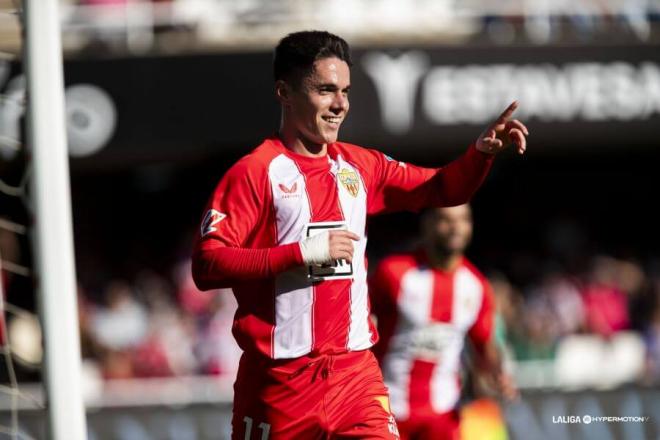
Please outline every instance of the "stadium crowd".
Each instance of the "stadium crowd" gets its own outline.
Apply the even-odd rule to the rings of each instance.
[[[497,306],[496,335],[505,346],[514,365],[530,361],[557,361],[562,355],[562,343],[577,337],[590,342],[578,346],[579,353],[566,351],[562,357],[575,357],[568,362],[585,363],[591,349],[611,350],[619,335],[633,335],[632,340],[643,344],[643,365],[631,367],[635,382],[654,383],[660,379],[660,274],[657,267],[645,266],[634,260],[620,259],[605,255],[592,255],[586,266],[590,269],[579,273],[572,273],[547,262],[537,280],[527,285],[515,285],[501,272],[490,272],[489,278],[494,290]],[[195,288],[189,270],[190,262],[185,260],[175,266],[168,276],[145,270],[129,281],[116,279],[106,284],[99,296],[80,287],[79,304],[84,357],[98,367],[104,378],[161,377],[183,375],[234,375],[240,352],[231,334],[231,325],[236,303],[230,291],[201,293]]]

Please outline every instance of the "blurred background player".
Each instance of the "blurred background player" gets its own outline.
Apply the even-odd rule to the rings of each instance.
[[[506,399],[515,399],[517,391],[510,377],[503,371],[501,359],[494,337],[494,297],[487,280],[463,254],[471,239],[473,226],[470,206],[465,204],[453,207],[428,209],[421,218],[423,245],[417,252],[390,256],[380,263],[370,281],[370,294],[372,309],[377,318],[380,339],[374,350],[381,363],[384,378],[390,392],[392,410],[396,417],[402,439],[433,440],[459,438],[459,412],[461,355],[466,338],[473,346],[478,370]]]
[[[527,129],[519,120],[509,120],[518,103],[513,102],[461,157],[443,168],[424,168],[392,160],[380,152],[337,141],[339,128],[348,113],[351,59],[346,41],[327,32],[311,31],[291,34],[281,40],[274,53],[275,93],[282,107],[280,131],[239,161],[223,176],[206,208],[193,257],[193,275],[200,290],[232,287],[239,305],[232,330],[245,354],[241,358],[235,389],[232,438],[243,439],[255,435],[277,438],[398,438],[378,363],[369,349],[378,338],[369,317],[365,253],[367,216],[390,211],[417,211],[426,207],[466,203],[488,174],[494,155],[513,143],[521,155],[525,150]]]

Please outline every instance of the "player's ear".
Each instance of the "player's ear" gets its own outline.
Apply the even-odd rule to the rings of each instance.
[[[290,85],[283,80],[277,80],[275,83],[275,95],[279,102],[283,105],[288,105],[291,99],[291,89]]]

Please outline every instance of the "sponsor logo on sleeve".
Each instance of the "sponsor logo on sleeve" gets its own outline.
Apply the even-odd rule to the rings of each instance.
[[[217,229],[215,225],[227,217],[227,215],[218,211],[214,209],[209,209],[206,213],[202,221],[201,228],[201,236],[203,237],[212,232],[216,231]]]
[[[384,154],[385,157],[387,161],[396,161],[392,157],[386,154]],[[406,167],[406,164],[404,162],[398,161],[398,166],[404,168]]]

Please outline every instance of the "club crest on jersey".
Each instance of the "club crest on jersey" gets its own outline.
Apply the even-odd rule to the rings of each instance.
[[[208,234],[217,230],[214,226],[215,225],[224,219],[227,215],[218,211],[214,209],[211,209],[206,212],[201,225],[201,236],[203,237]]]
[[[359,190],[360,184],[359,178],[356,172],[348,169],[344,169],[340,170],[337,176],[340,182],[353,197],[357,197]]]

